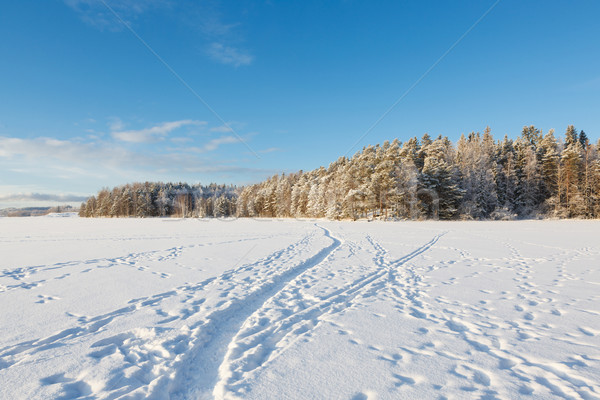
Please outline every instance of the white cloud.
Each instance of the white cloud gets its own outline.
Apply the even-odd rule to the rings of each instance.
[[[262,150],[257,151],[262,154],[270,153],[275,152],[282,151],[282,149],[276,147],[273,147]]]
[[[189,143],[194,141],[195,140],[190,137],[172,137],[174,138],[170,138],[169,140],[174,143]]]
[[[206,143],[202,146],[190,147],[182,149],[187,152],[200,153],[205,153],[217,150],[221,145],[228,144],[240,143],[241,141],[239,137],[233,136],[223,136],[218,138],[212,139]]]
[[[249,65],[253,62],[254,57],[245,51],[231,46],[223,45],[222,43],[214,42],[209,46],[207,51],[208,55],[215,60],[221,63],[233,65],[237,67],[244,65]]]
[[[200,23],[200,28],[204,34],[210,37],[222,37],[226,36],[231,35],[233,30],[238,24],[226,24],[221,21],[217,14],[213,14],[208,13],[203,13],[203,17]]]
[[[169,6],[171,2],[168,0],[64,0],[65,4],[74,10],[84,22],[100,30],[119,31],[124,28],[121,21],[115,17],[110,9],[114,10],[118,14],[120,18],[128,22],[136,18],[140,15],[152,9]]]
[[[45,138],[25,139],[0,136],[0,165],[7,171],[21,175],[34,176],[41,179],[58,178],[82,182],[83,179],[106,182],[118,176],[127,181],[160,179],[183,179],[181,172],[200,172],[214,174],[221,172],[247,174],[252,172],[262,174],[265,170],[258,168],[239,167],[236,160],[221,162],[197,156],[198,154],[216,150],[221,145],[240,142],[235,136],[226,136],[213,139],[200,147],[188,147],[167,152],[162,148],[152,152],[124,148],[114,143],[102,141],[84,142]]]
[[[75,164],[95,164],[102,162],[109,165],[114,164],[118,164],[121,160],[125,160],[131,156],[127,151],[121,148],[98,142],[81,142],[44,138],[26,139],[7,137],[0,137],[0,158],[12,159],[21,158],[30,161],[53,160]]]
[[[222,137],[213,139],[206,144],[203,147],[205,151],[213,151],[217,149],[220,145],[225,144],[237,143],[240,142],[240,139],[234,136],[226,136]]]
[[[82,136],[68,139],[52,137],[23,138],[0,134],[0,170],[2,174],[2,185],[13,184],[12,188],[0,186],[0,193],[7,199],[0,199],[0,203],[14,203],[25,202],[27,196],[36,201],[44,201],[42,194],[53,193],[83,193],[94,192],[103,187],[138,181],[225,181],[235,183],[252,180],[252,176],[262,178],[276,172],[266,170],[258,163],[248,164],[247,160],[238,159],[235,154],[244,157],[237,147],[222,153],[233,155],[225,158],[211,154],[223,146],[240,143],[240,138],[233,133],[221,133],[214,137],[207,137],[210,126],[205,122],[189,119],[159,123],[141,130],[117,130],[103,134]],[[112,127],[119,128],[130,125],[114,117],[110,122]],[[163,139],[160,143],[140,146],[139,143],[157,142]],[[217,131],[226,131],[221,127],[217,126]]]
[[[123,130],[125,126],[123,122],[120,118],[116,117],[111,117],[110,119],[109,117],[109,121],[108,125],[111,131],[119,131]]]
[[[125,28],[122,21],[131,26],[132,22],[141,23],[144,14],[157,9],[169,9],[174,12],[167,14],[172,17],[176,16],[178,24],[185,24],[200,34],[205,43],[208,43],[207,55],[220,63],[237,66],[250,65],[254,58],[248,51],[232,45],[232,43],[240,43],[244,40],[237,28],[239,23],[225,23],[217,8],[206,2],[176,2],[172,0],[63,0],[66,5],[75,11],[84,22],[100,30],[113,31],[121,31]]]
[[[231,126],[230,124],[225,124],[216,127],[210,128],[210,132],[226,133],[234,131]]]
[[[195,125],[203,125],[207,122],[192,120],[181,120],[179,121],[165,122],[156,126],[139,130],[117,131],[111,133],[114,138],[122,141],[136,143],[145,143],[154,142],[162,139],[174,130],[184,126]]]

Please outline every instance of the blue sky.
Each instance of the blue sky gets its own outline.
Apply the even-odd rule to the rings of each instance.
[[[585,131],[592,140],[598,140],[600,129],[600,23],[600,1],[385,1],[381,2],[337,1],[240,1],[236,2],[152,0],[3,1],[0,26],[0,206],[29,205],[59,201],[77,201],[103,187],[148,180],[243,184],[257,182],[275,173],[313,169],[359,149],[388,139],[441,134],[456,140],[462,132],[481,131],[489,124],[495,137],[517,136],[523,126],[533,124],[545,131],[553,127],[561,136],[569,123]],[[357,144],[366,131],[410,88],[396,106]],[[435,64],[434,68],[414,87],[419,78]]]

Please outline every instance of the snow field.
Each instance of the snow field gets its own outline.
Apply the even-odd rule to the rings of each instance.
[[[597,240],[600,228],[597,221],[433,222],[384,223],[275,220],[189,220],[155,219],[4,218],[0,220],[0,305],[0,398],[254,399],[277,398],[281,399],[510,398],[600,398],[600,245]]]

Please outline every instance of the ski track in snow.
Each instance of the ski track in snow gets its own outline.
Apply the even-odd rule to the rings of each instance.
[[[251,372],[255,369],[260,368],[283,351],[292,343],[316,328],[320,322],[323,315],[342,312],[352,306],[354,298],[371,296],[387,279],[394,280],[394,270],[427,250],[436,243],[443,234],[436,236],[430,241],[409,254],[391,263],[383,263],[381,254],[377,254],[377,266],[374,270],[341,288],[321,297],[308,297],[302,293],[302,287],[310,280],[316,280],[311,274],[312,269],[318,269],[318,263],[289,283],[286,287],[267,300],[244,324],[231,343],[224,362],[219,369],[220,373],[220,380],[217,384],[214,392],[215,398],[235,397],[235,392],[244,392],[244,383],[251,379]],[[369,237],[369,241],[379,251],[383,253],[383,249]]]
[[[127,395],[134,397],[209,398],[217,376],[220,359],[226,350],[226,345],[242,323],[257,307],[299,273],[323,260],[340,242],[331,237],[328,230],[320,228],[333,243],[310,256],[305,249],[317,232],[256,262],[233,269],[217,277],[145,298],[132,299],[127,306],[106,314],[93,317],[78,316],[78,326],[41,338],[0,349],[0,369],[23,363],[36,354],[52,348],[66,346],[86,336],[93,335],[118,318],[128,316],[145,309],[152,309],[156,314],[166,317],[157,324],[167,324],[179,321],[186,321],[179,329],[170,327],[140,328],[97,341],[91,345],[89,356],[96,361],[119,353],[128,367],[119,366],[113,370],[111,380],[103,390],[113,393],[109,398]],[[116,258],[77,261],[3,271],[3,276],[20,281],[41,270],[59,269],[81,264],[89,264],[97,268],[109,268],[120,263],[144,271],[143,262],[151,258],[159,262],[176,259],[183,246],[160,251],[153,251]],[[62,385],[62,398],[75,398],[93,393],[93,383],[54,374],[42,379],[43,384]],[[161,304],[173,298],[184,305],[176,312],[162,310]],[[7,285],[5,290],[28,289],[31,283]],[[211,242],[186,247],[211,246]],[[193,389],[187,390],[191,382]]]
[[[148,296],[132,299],[115,310],[93,316],[68,314],[74,325],[53,334],[0,347],[0,375],[11,368],[33,366],[40,359],[57,357],[57,349],[86,348],[86,358],[62,371],[52,371],[38,380],[46,396],[61,399],[144,399],[223,399],[266,398],[253,388],[269,371],[278,369],[287,354],[318,340],[321,332],[332,331],[349,345],[380,363],[387,378],[385,387],[345,388],[306,397],[357,399],[455,397],[493,399],[522,397],[539,398],[600,399],[600,310],[597,305],[599,247],[570,248],[485,234],[427,227],[418,232],[422,244],[397,244],[389,251],[386,235],[369,233],[338,224],[314,224],[304,237],[255,261],[242,259],[225,273]],[[75,283],[78,275],[97,269],[123,267],[169,279],[172,267],[192,268],[178,261],[183,253],[209,246],[268,240],[274,236],[264,235],[235,240],[210,240],[189,245],[127,254],[121,257],[97,258],[7,269],[0,271],[0,295],[42,289],[49,279]],[[377,331],[369,341],[358,327],[349,327],[350,316],[365,312],[378,321],[390,316],[411,325],[395,346],[376,343]],[[495,250],[484,255],[473,246],[459,246],[458,233],[467,244],[470,240],[494,243]],[[561,294],[566,285],[581,284],[597,289],[586,297],[576,297],[577,293]],[[35,293],[35,302],[43,305],[62,301],[60,295]],[[539,344],[562,346],[568,350],[556,355],[535,347]],[[590,317],[577,317],[575,326],[561,324],[561,319],[576,313]],[[440,370],[429,376],[425,367],[433,361]],[[498,278],[511,283],[498,288],[492,286]],[[590,266],[573,269],[573,265],[591,262]],[[475,297],[471,281],[480,285]],[[164,272],[147,266],[164,266]],[[142,326],[135,322],[144,317]]]

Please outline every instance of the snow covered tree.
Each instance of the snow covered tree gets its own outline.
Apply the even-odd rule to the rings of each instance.
[[[456,216],[463,193],[458,186],[453,169],[446,159],[453,155],[448,143],[441,138],[438,138],[428,146],[421,176],[421,189],[419,190],[426,217],[435,218],[437,216],[441,219],[451,219]]]
[[[537,213],[541,191],[541,177],[538,166],[537,157],[534,148],[531,146],[526,145],[521,147],[521,151],[523,152],[521,173],[519,189],[518,208],[519,215],[527,217]]]
[[[542,179],[541,195],[545,203],[545,207],[541,210],[544,212],[550,212],[548,211],[556,212],[556,208],[559,204],[558,197],[558,180],[560,159],[558,149],[558,144],[556,139],[554,136],[554,130],[551,129],[544,137],[540,145],[542,155],[541,160],[541,181]]]
[[[492,157],[494,152],[493,141],[488,128],[483,140],[479,134],[470,133],[468,140],[462,135],[457,145],[456,158],[456,163],[460,178],[460,186],[464,194],[458,210],[463,217],[480,219],[481,218],[488,218],[492,212],[496,209],[497,204],[496,183],[494,177],[494,166]]]
[[[563,151],[561,157],[561,165],[560,188],[562,192],[560,194],[561,200],[561,204],[564,208],[565,215],[570,218],[580,215],[584,212],[585,206],[583,203],[583,198],[580,192],[580,178],[582,171],[582,156],[583,150],[574,127],[571,125],[567,128],[565,143],[566,147]]]
[[[261,182],[241,188],[215,184],[190,186],[183,183],[135,183],[103,190],[81,205],[80,216],[168,216],[203,217],[236,215],[242,217],[327,217],[332,219],[385,218],[473,218],[477,219],[527,217],[550,215],[561,217],[600,217],[600,176],[599,143],[591,144],[586,133],[569,126],[565,134],[564,144],[555,138],[553,130],[544,135],[534,125],[524,127],[519,137],[514,141],[505,136],[502,141],[495,142],[488,126],[482,134],[473,132],[460,138],[455,149],[449,138],[440,136],[434,140],[426,133],[419,141],[415,136],[402,144],[398,139],[378,145],[365,147],[350,158],[341,157],[327,166],[307,172],[276,175]]]

